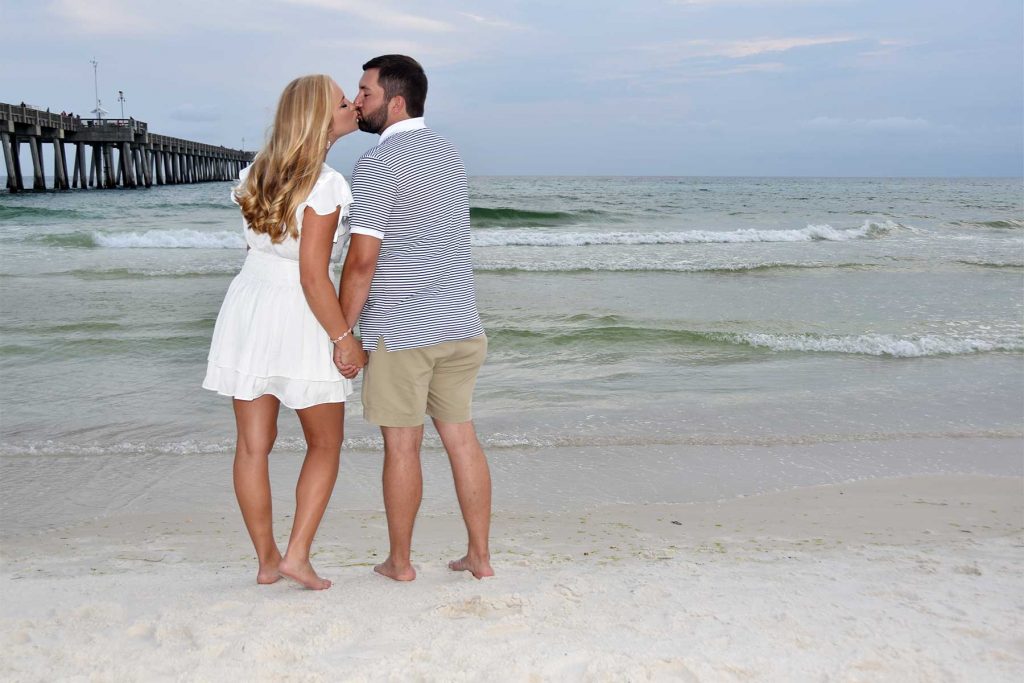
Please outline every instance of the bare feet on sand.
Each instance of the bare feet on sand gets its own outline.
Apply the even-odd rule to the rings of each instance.
[[[448,567],[454,571],[469,571],[475,578],[480,579],[494,576],[494,572],[489,562],[489,558],[476,558],[466,555],[463,558],[449,562]]]
[[[416,577],[416,573],[411,564],[406,564],[401,566],[397,565],[389,558],[383,563],[379,564],[374,567],[374,571],[388,578],[398,581],[413,581]]]
[[[257,579],[257,584],[265,585],[274,583],[280,579],[281,575],[279,571],[279,565],[282,559],[279,553],[274,557],[265,561],[260,561]]]
[[[332,582],[317,575],[311,564],[308,560],[302,561],[293,561],[286,557],[278,564],[278,570],[281,575],[294,581],[311,590],[323,590],[331,587]]]

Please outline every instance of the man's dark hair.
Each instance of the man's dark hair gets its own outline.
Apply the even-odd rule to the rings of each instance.
[[[409,116],[414,118],[423,116],[428,86],[427,78],[421,65],[413,58],[403,55],[382,55],[370,60],[362,66],[363,70],[379,69],[378,80],[383,89],[387,101],[398,95],[403,96]]]

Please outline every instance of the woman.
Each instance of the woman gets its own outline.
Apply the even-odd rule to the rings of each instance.
[[[330,262],[338,260],[345,230],[340,222],[353,198],[344,177],[323,162],[335,140],[357,129],[357,112],[336,83],[324,74],[294,79],[282,93],[268,143],[244,172],[231,197],[241,208],[248,253],[241,271],[230,285],[216,322],[203,387],[232,397],[237,427],[237,443],[233,474],[236,496],[259,560],[258,584],[274,583],[283,575],[311,589],[327,589],[332,583],[318,576],[309,561],[310,547],[335,485],[343,436],[344,402],[352,392],[351,380],[365,362],[365,355],[352,334],[353,322],[344,317],[330,273]],[[297,412],[308,448],[297,484],[295,517],[286,552],[282,558],[273,534],[268,458],[277,434],[277,419],[281,403]],[[331,359],[335,346],[342,356],[344,377]]]

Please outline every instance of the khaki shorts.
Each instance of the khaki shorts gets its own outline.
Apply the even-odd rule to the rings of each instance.
[[[370,352],[362,383],[362,397],[364,418],[378,426],[398,427],[422,426],[427,415],[443,422],[459,423],[471,420],[472,396],[478,372],[483,363],[487,349],[487,336],[480,336],[475,338],[398,351],[387,351],[383,338],[378,339],[377,350]]]

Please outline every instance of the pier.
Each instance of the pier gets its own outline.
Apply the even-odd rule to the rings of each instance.
[[[53,145],[53,190],[99,188],[132,188],[158,185],[233,180],[252,161],[254,153],[151,133],[146,123],[133,119],[86,119],[42,111],[30,107],[0,103],[0,133],[7,176],[7,188],[12,194],[27,190],[21,167],[22,144],[27,144],[32,158],[33,175],[30,190],[47,191],[43,154],[44,145]],[[67,154],[73,149],[73,159]]]

